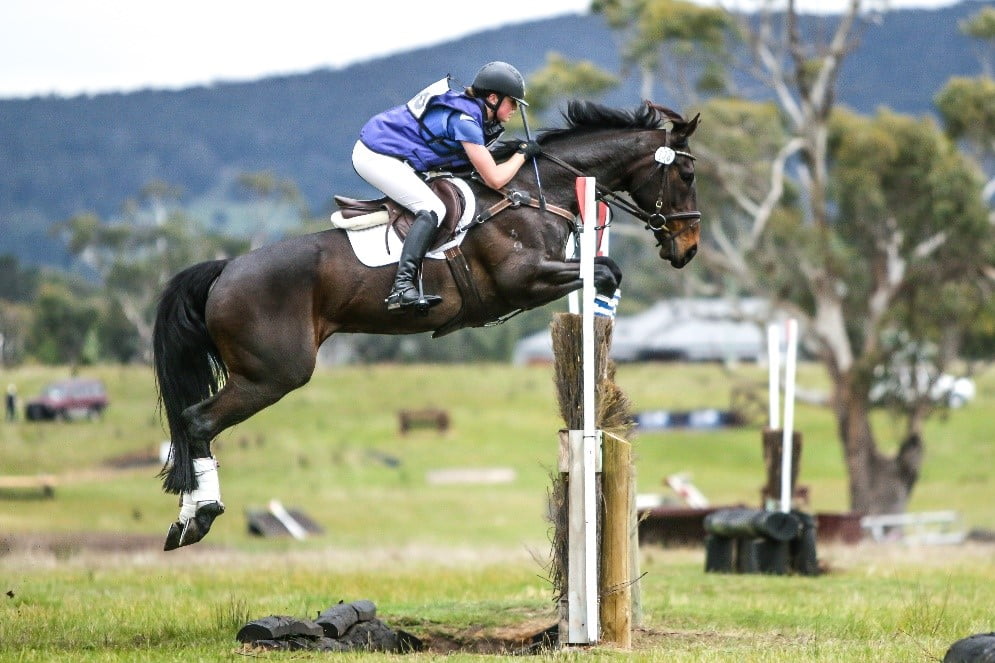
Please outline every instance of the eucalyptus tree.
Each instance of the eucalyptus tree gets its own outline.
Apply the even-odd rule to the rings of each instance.
[[[976,77],[953,77],[936,97],[936,104],[948,133],[963,144],[982,165],[987,166],[988,180],[982,193],[983,199],[995,209],[995,82],[993,69],[995,65],[995,8],[985,7],[961,23],[961,30],[975,41],[976,50],[981,68],[981,74]]]
[[[161,185],[145,187],[142,198],[126,203],[123,217],[116,219],[103,219],[92,213],[77,214],[60,224],[58,230],[66,242],[68,249],[98,276],[107,296],[114,304],[107,309],[116,318],[122,316],[133,326],[140,339],[144,358],[148,358],[156,299],[163,286],[172,275],[194,262],[219,257],[227,257],[246,250],[249,243],[243,239],[220,235],[205,229],[205,225],[189,217],[170,196],[178,195],[172,188]],[[120,334],[120,320],[115,323]]]
[[[823,356],[834,385],[833,403],[850,478],[850,496],[853,509],[870,512],[902,512],[918,477],[922,461],[924,423],[943,403],[936,400],[937,379],[959,355],[965,332],[986,311],[991,288],[984,274],[992,259],[995,234],[980,199],[981,179],[978,169],[930,119],[916,119],[883,110],[871,119],[840,111],[832,117],[830,141],[833,171],[831,190],[834,213],[826,242],[804,241],[798,260],[801,276],[815,263],[831,267],[837,275],[841,335]],[[872,429],[867,408],[875,382],[894,387],[885,393],[893,409],[905,416],[905,436],[894,455],[882,453]],[[821,314],[816,306],[809,313]]]
[[[276,230],[274,220],[281,215],[289,215],[299,221],[304,217],[304,198],[294,180],[280,177],[270,171],[242,172],[237,178],[237,192],[241,195],[247,196],[251,204],[249,213],[252,218],[248,232],[251,238],[250,248],[255,249],[271,240]]]
[[[838,109],[829,118],[826,137],[827,175],[825,223],[812,223],[801,198],[806,188],[794,178],[782,177],[792,138],[769,105],[722,99],[708,102],[702,112],[719,120],[710,132],[703,132],[701,177],[719,185],[702,206],[715,205],[708,228],[710,243],[698,256],[718,275],[712,282],[732,291],[766,297],[801,320],[812,350],[826,367],[832,387],[827,402],[834,412],[841,448],[848,472],[851,508],[868,513],[902,512],[919,475],[923,456],[923,424],[943,404],[935,398],[936,380],[960,353],[965,335],[987,314],[990,285],[984,275],[992,259],[993,233],[980,198],[981,179],[978,169],[931,120],[911,118],[883,110],[871,119]],[[882,402],[906,422],[895,454],[884,453],[871,424],[872,390],[877,385]]]
[[[980,201],[979,172],[933,124],[884,112],[870,119],[836,111],[837,89],[842,63],[857,45],[866,10],[886,7],[850,0],[840,14],[802,18],[794,1],[760,2],[755,13],[725,13],[672,0],[600,0],[593,4],[624,37],[623,60],[638,67],[645,91],[653,77],[701,108],[704,122],[693,147],[699,156],[699,200],[710,221],[702,226],[706,242],[698,257],[713,275],[706,279],[712,289],[762,296],[801,319],[808,348],[825,365],[832,384],[827,403],[832,407],[849,476],[851,509],[871,513],[903,511],[921,468],[923,424],[937,404],[926,397],[939,370],[957,351],[960,327],[976,315],[993,236]],[[871,424],[871,386],[885,371],[916,371],[925,366],[927,380],[904,399],[890,401],[907,421],[895,454],[883,452]]]
[[[27,339],[27,352],[41,362],[48,364],[69,364],[74,366],[95,361],[97,356],[86,356],[89,343],[94,339],[95,325],[99,317],[99,310],[90,299],[81,297],[64,283],[54,281],[43,284],[33,307],[33,314]]]
[[[547,54],[545,65],[539,70],[530,74],[528,83],[529,109],[541,113],[552,107],[558,99],[566,97],[596,100],[606,92],[618,85],[618,77],[602,69],[588,60],[577,61],[569,60],[557,52],[551,52]]]

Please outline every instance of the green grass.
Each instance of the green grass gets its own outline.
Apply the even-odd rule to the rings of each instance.
[[[54,500],[0,495],[0,539],[44,541],[33,549],[24,545],[0,556],[0,596],[0,661],[244,660],[233,635],[245,620],[275,614],[310,616],[341,599],[371,598],[387,622],[427,638],[441,634],[479,653],[487,639],[505,639],[507,630],[539,628],[556,620],[543,566],[549,547],[544,511],[559,422],[550,367],[484,366],[361,366],[319,370],[311,384],[222,436],[216,444],[227,511],[201,545],[167,554],[145,546],[128,553],[88,549],[89,536],[158,541],[176,515],[176,499],[160,492],[154,466],[111,472],[105,459],[154,447],[166,436],[155,413],[155,388],[148,368],[101,367],[84,372],[105,380],[113,403],[102,422],[0,424],[2,474],[55,473],[61,478]],[[865,544],[857,547],[819,546],[820,558],[832,571],[817,578],[705,575],[702,549],[643,550],[645,628],[637,632],[633,655],[598,647],[595,657],[679,661],[922,661],[941,659],[950,642],[992,628],[989,591],[995,576],[995,556],[983,546],[914,548]],[[995,528],[988,410],[995,402],[995,377],[980,376],[978,401],[926,427],[926,462],[910,510],[957,509],[968,527]],[[713,503],[757,503],[763,476],[759,430],[755,427],[712,432],[676,431],[634,436],[640,492],[667,492],[663,478],[686,470]],[[750,365],[730,371],[715,365],[645,364],[619,367],[617,381],[639,410],[728,406],[733,384],[764,381],[764,370]],[[812,511],[846,511],[847,483],[831,415],[823,409],[800,405],[795,419],[805,438],[800,481],[811,486]],[[327,532],[304,542],[248,536],[243,510],[265,505],[272,497],[307,511]],[[512,484],[476,487],[427,485],[424,474],[433,468],[512,466],[518,477]],[[396,410],[427,407],[448,409],[453,425],[445,435],[423,430],[400,436]],[[22,398],[32,395],[62,371],[30,366],[0,375],[0,383],[16,382]],[[883,415],[875,422],[886,450],[901,437],[899,424]],[[807,387],[825,386],[820,367],[805,365],[799,380]],[[306,660],[327,655],[252,653],[262,658]],[[468,651],[448,655],[446,660],[476,660],[485,655]],[[589,658],[591,653],[560,653],[555,658]],[[354,659],[379,660],[392,657],[350,654]],[[404,657],[426,661],[439,653]]]
[[[233,635],[247,620],[273,614],[312,616],[342,598],[373,597],[384,620],[426,638],[441,634],[473,640],[521,623],[545,625],[555,621],[547,586],[529,561],[485,553],[482,559],[450,558],[442,548],[434,551],[384,550],[367,557],[357,553],[201,553],[167,559],[151,554],[100,558],[84,553],[68,561],[52,562],[43,556],[8,559],[3,566],[5,579],[16,595],[0,603],[0,660],[29,661],[67,660],[126,661],[241,660]],[[837,568],[820,578],[708,575],[701,572],[700,555],[694,551],[649,551],[643,563],[644,628],[636,632],[634,659],[649,661],[937,661],[952,642],[968,634],[990,630],[990,585],[995,573],[990,551],[969,548],[956,550],[957,569],[935,559],[936,551],[861,549],[854,551],[831,547],[825,552]],[[277,660],[324,657],[299,653],[264,655]],[[623,654],[601,647],[598,657],[620,658]],[[376,661],[387,657],[366,655],[355,657]],[[429,653],[409,658],[428,660]],[[460,659],[483,658],[466,653]]]

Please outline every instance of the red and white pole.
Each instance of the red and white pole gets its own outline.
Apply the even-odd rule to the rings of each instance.
[[[583,285],[580,299],[582,338],[582,387],[583,427],[579,435],[572,431],[570,437],[568,505],[567,619],[569,644],[591,644],[599,641],[596,478],[596,462],[600,452],[600,431],[596,430],[595,409],[595,388],[596,380],[594,318],[594,258],[596,250],[597,207],[595,201],[595,178],[577,178],[576,191],[581,212],[580,249],[580,274]]]

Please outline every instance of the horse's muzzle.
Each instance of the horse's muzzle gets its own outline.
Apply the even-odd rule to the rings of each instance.
[[[693,245],[679,257],[675,255],[675,251],[670,252],[669,256],[664,255],[665,251],[661,250],[661,257],[665,258],[669,258],[670,264],[675,268],[680,269],[687,265],[695,256],[697,252],[697,245]]]

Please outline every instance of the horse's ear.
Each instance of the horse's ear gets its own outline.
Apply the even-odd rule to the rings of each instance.
[[[683,131],[685,137],[690,137],[698,127],[700,118],[700,113],[697,113],[687,124]]]

